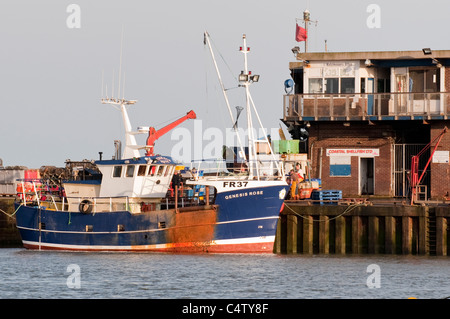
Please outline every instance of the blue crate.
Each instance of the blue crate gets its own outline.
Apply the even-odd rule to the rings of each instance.
[[[336,201],[342,199],[342,191],[338,190],[314,190],[311,195],[311,199],[313,200],[320,201],[320,203],[317,203],[322,205],[325,204],[338,204],[336,203],[330,202],[332,203],[328,203],[326,202],[332,201]]]

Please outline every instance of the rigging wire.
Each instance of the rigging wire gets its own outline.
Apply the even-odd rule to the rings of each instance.
[[[239,82],[238,79],[233,71],[229,65],[220,51],[215,44],[212,38],[210,36],[209,39],[210,41],[214,47],[215,50],[219,55],[229,71],[232,76],[236,81],[237,83]]]

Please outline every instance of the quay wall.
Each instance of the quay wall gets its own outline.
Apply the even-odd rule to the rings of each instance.
[[[280,216],[274,249],[274,253],[291,254],[403,254],[450,256],[450,224],[450,206],[427,206],[395,205],[391,204],[381,205],[360,204],[348,205],[307,205],[292,201],[286,201]]]
[[[303,202],[286,201],[279,220],[274,248],[274,253],[289,254],[404,254],[450,256],[450,206],[430,206],[353,204],[349,205],[307,205]],[[10,197],[0,198],[0,208],[4,213],[0,213],[0,248],[22,247],[20,235],[16,227],[14,212],[14,198]]]
[[[0,199],[0,248],[13,248],[22,247],[21,237],[18,230],[16,226],[16,220],[14,216],[14,197],[4,197]]]

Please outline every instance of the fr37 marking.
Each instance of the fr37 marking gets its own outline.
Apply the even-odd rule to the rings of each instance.
[[[223,187],[246,187],[248,183],[249,182],[240,182],[242,181],[236,182],[230,182],[232,181],[228,182],[227,181],[223,182]]]

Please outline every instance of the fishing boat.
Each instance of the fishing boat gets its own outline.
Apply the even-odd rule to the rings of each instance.
[[[204,160],[188,169],[182,167],[169,156],[154,154],[154,143],[158,138],[186,120],[197,117],[193,111],[160,130],[143,126],[132,132],[127,108],[138,101],[115,98],[102,98],[102,103],[113,105],[121,111],[125,132],[126,143],[123,154],[110,160],[99,159],[93,163],[98,173],[86,180],[78,176],[62,182],[63,193],[59,197],[44,190],[45,182],[41,181],[38,188],[35,181],[21,181],[21,193],[16,203],[16,219],[24,247],[29,249],[87,251],[150,251],[175,252],[248,253],[272,253],[279,214],[286,194],[287,184],[277,158],[270,164],[262,165],[262,158],[256,158],[255,143],[262,143],[253,136],[249,136],[248,155],[238,171],[229,169],[224,165],[215,165],[216,172],[207,171]],[[254,81],[247,70],[247,58],[246,39],[244,35],[245,70],[240,84],[247,92],[247,112],[254,108],[249,90],[250,84]],[[146,145],[137,145],[136,134],[148,134]],[[205,42],[209,43],[209,35],[205,32]],[[141,150],[145,150],[145,155],[141,155]]]

